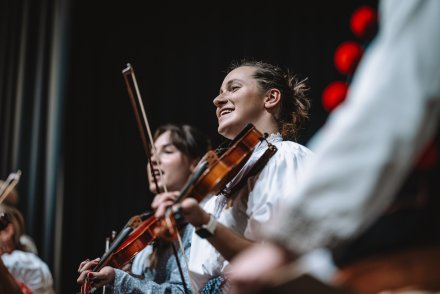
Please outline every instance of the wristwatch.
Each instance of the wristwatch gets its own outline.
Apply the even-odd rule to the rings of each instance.
[[[210,218],[208,223],[201,226],[195,228],[195,233],[200,237],[204,239],[210,237],[214,235],[215,230],[217,226],[217,221],[210,213]]]

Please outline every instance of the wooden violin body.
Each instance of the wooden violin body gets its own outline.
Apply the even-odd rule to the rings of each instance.
[[[115,268],[121,268],[129,262],[135,255],[141,251],[149,244],[154,241],[158,236],[154,233],[156,228],[160,221],[153,215],[152,215],[141,223],[128,237],[119,247],[113,254],[108,264],[109,265]]]
[[[209,194],[218,194],[225,186],[238,172],[249,158],[257,144],[262,141],[263,135],[253,125],[249,124],[237,137],[233,142],[232,146],[219,157],[214,151],[209,151],[202,160],[206,160],[208,165],[206,169],[198,179],[186,191],[184,188],[184,194],[178,197],[178,201],[186,197],[190,197],[194,198],[200,202],[205,197]]]
[[[194,198],[199,202],[209,194],[218,194],[236,175],[247,161],[255,148],[264,138],[263,134],[256,129],[252,124],[248,124],[232,142],[230,147],[223,153],[219,157],[214,151],[210,151],[205,155],[196,168],[194,173],[181,192],[175,203],[179,203],[188,196]],[[161,221],[158,229],[160,237],[167,240],[172,240],[176,238],[177,230],[175,229],[177,225],[181,220],[179,213],[173,212],[169,209],[164,217]]]
[[[136,254],[142,250],[153,241],[157,238],[156,228],[160,221],[151,213],[143,221],[140,216],[132,217],[124,228],[116,238],[111,247],[101,258],[99,263],[91,271],[96,272],[100,270],[105,266],[111,266],[115,268],[121,268],[132,260]],[[88,294],[92,289],[92,285],[87,277],[81,287],[80,294]]]

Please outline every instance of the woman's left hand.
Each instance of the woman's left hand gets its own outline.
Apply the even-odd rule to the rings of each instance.
[[[199,206],[199,204],[196,199],[190,197],[185,199],[184,199],[180,205],[177,205],[173,206],[173,210],[179,210],[182,215],[184,216],[185,220],[192,224],[193,226],[197,227],[208,223],[210,219],[210,215],[203,209]]]
[[[99,288],[104,286],[108,284],[112,284],[115,278],[115,269],[109,266],[105,266],[98,272],[89,272],[88,276],[91,281],[91,285],[94,287]]]

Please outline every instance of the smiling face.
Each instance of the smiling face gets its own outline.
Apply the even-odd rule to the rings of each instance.
[[[183,153],[173,144],[170,131],[167,131],[158,136],[154,143],[157,154],[152,157],[153,173],[158,183],[159,189],[163,192],[164,183],[166,186],[168,191],[180,191],[191,174],[195,162],[189,158]],[[150,190],[154,193],[158,193],[150,167],[147,167]],[[161,172],[162,178],[160,175]]]
[[[221,86],[219,95],[215,98],[213,102],[216,107],[216,113],[218,120],[218,133],[229,139],[233,139],[248,123],[253,123],[257,128],[266,113],[264,101],[265,95],[258,86],[258,81],[252,76],[257,68],[249,66],[242,66],[231,71],[225,78]]]

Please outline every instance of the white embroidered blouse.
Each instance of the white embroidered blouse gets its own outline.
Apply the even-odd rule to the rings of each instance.
[[[205,210],[215,216],[220,223],[251,240],[258,240],[257,230],[260,224],[267,222],[275,213],[274,208],[287,197],[291,196],[296,185],[297,177],[307,160],[313,153],[307,148],[299,144],[289,141],[282,141],[281,134],[272,134],[266,140],[275,145],[278,149],[259,174],[248,178],[246,184],[240,189],[232,207],[226,208],[227,199],[223,194],[215,195],[206,198],[201,204]],[[228,263],[210,243],[193,233],[189,265],[191,275],[198,287],[201,288],[211,278],[218,275],[224,270]],[[256,148],[248,161],[237,175],[227,186],[234,186],[261,156],[267,148],[267,142],[262,142]]]

